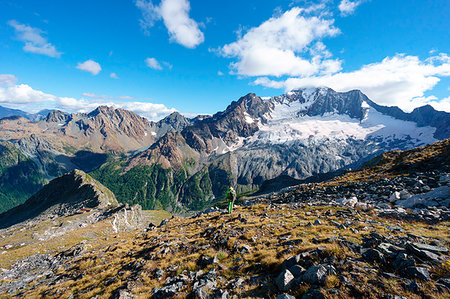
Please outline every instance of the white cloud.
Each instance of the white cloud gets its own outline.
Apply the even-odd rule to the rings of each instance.
[[[147,33],[156,21],[162,19],[168,31],[171,40],[188,48],[194,48],[204,41],[204,36],[197,22],[189,17],[190,6],[190,2],[186,0],[162,0],[158,7],[154,5],[151,0],[137,0],[136,5],[141,11],[143,15],[143,19],[140,20],[141,26]]]
[[[112,98],[106,95],[99,95],[94,93],[90,93],[89,92],[85,93],[82,93],[82,96],[85,97],[96,99],[109,99]]]
[[[10,74],[0,74],[0,86],[6,86],[6,87],[15,85],[16,84],[18,80],[14,75]]]
[[[217,73],[218,76],[222,76],[225,74],[223,72],[219,70]]]
[[[291,78],[281,81],[272,80],[266,77],[256,79],[253,83],[274,88],[283,88],[287,91],[298,88],[324,86],[330,87],[337,91],[346,91],[354,89],[359,89],[375,102],[384,105],[394,105],[399,107],[406,111],[410,111],[414,108],[429,103],[433,106],[448,109],[448,98],[442,103],[434,97],[425,97],[424,93],[433,89],[436,84],[440,81],[440,77],[446,77],[450,76],[450,57],[446,54],[441,54],[438,56],[434,56],[422,61],[418,57],[399,54],[393,57],[388,57],[379,62],[362,66],[361,69],[351,72],[342,72],[320,76],[312,76],[300,78]]]
[[[119,96],[118,99],[125,100],[132,100],[137,98],[130,96],[125,96],[127,95],[123,96]]]
[[[31,27],[20,23],[14,20],[10,20],[7,24],[15,29],[16,37],[19,40],[25,43],[23,50],[28,52],[45,55],[51,57],[60,57],[62,53],[57,51],[54,45],[48,42],[46,38],[42,36],[45,32],[40,29]]]
[[[361,1],[354,1],[346,0],[342,0],[339,5],[338,7],[340,11],[342,16],[346,16],[352,14],[355,10],[361,3]]]
[[[82,63],[78,63],[77,67],[76,68],[84,71],[89,72],[94,75],[96,75],[101,71],[101,67],[100,64],[92,60],[88,60]]]
[[[113,73],[110,74],[110,77],[114,79],[119,79],[118,75],[117,74],[113,72]]]
[[[333,20],[327,20],[314,16],[304,16],[306,10],[295,7],[280,16],[271,18],[257,27],[251,28],[244,36],[238,36],[238,40],[220,48],[219,53],[225,57],[238,59],[229,66],[237,75],[254,76],[281,76],[285,75],[298,76],[308,76],[316,74],[323,74],[335,72],[341,70],[341,62],[330,58],[331,54],[326,49],[319,39],[329,36],[335,36],[341,32],[333,26]]]
[[[173,108],[168,108],[164,105],[138,101],[128,102],[122,102],[113,100],[108,96],[101,96],[91,93],[84,93],[83,97],[94,98],[93,100],[84,98],[78,99],[70,97],[60,97],[37,90],[26,84],[20,84],[18,85],[12,85],[4,87],[0,87],[0,104],[6,107],[20,109],[30,112],[36,112],[44,108],[53,109],[58,109],[69,112],[88,112],[101,105],[105,105],[130,110],[151,120],[157,120],[177,110]],[[130,100],[135,98],[123,95],[122,99]]]
[[[43,102],[50,101],[55,101],[57,97],[50,94],[47,94],[43,92],[32,89],[29,85],[23,84],[13,85],[6,87],[0,87],[0,103],[13,104],[19,105],[22,104],[30,104]]]
[[[163,69],[159,62],[154,58],[146,58],[145,61],[146,65],[151,68],[157,70],[161,70]]]

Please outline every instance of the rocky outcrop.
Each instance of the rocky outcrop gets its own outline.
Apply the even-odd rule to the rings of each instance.
[[[258,129],[258,123],[253,119],[263,119],[265,113],[269,112],[269,105],[260,98],[254,94],[249,94],[239,99],[237,102],[233,101],[225,111],[214,114],[212,117],[198,120],[190,126],[185,128],[181,133],[186,140],[187,144],[199,152],[204,152],[208,154],[214,151],[216,147],[221,145],[221,142],[228,146],[232,145],[240,137],[248,137],[255,133]]]
[[[21,205],[10,210],[0,215],[0,228],[5,228],[18,223],[28,220],[41,221],[59,217],[72,215],[81,209],[107,209],[119,205],[113,193],[104,186],[85,173],[79,170],[73,170],[63,176],[53,180],[45,186],[38,192]]]

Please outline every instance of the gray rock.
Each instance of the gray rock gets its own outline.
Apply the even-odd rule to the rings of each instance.
[[[450,198],[450,186],[443,186],[433,189],[432,191],[425,193],[417,194],[405,200],[401,200],[396,202],[396,204],[402,207],[407,208],[413,208],[417,206],[424,206],[426,207],[439,205],[438,201],[446,200]],[[446,207],[450,207],[447,204]]]
[[[302,266],[298,265],[294,265],[291,267],[287,269],[294,275],[295,278],[301,277],[300,276],[306,271]]]
[[[408,277],[412,278],[416,278],[420,280],[431,280],[429,273],[427,268],[421,267],[417,267],[413,266],[415,267],[408,267],[405,272]]]
[[[288,270],[283,270],[275,280],[275,282],[278,288],[282,291],[288,291],[291,287],[294,281],[294,275]]]
[[[278,299],[295,299],[295,297],[291,295],[287,294],[283,294],[279,295],[275,298]]]
[[[413,246],[418,249],[430,251],[436,253],[447,253],[448,251],[448,249],[444,246],[436,246],[419,243],[412,243],[412,247]]]
[[[375,262],[383,264],[385,263],[385,258],[383,254],[379,251],[375,249],[371,248],[366,250],[362,253],[362,255],[367,261],[371,262]]]
[[[325,297],[321,290],[321,289],[316,288],[313,287],[309,288],[301,298],[304,299],[325,299]]]
[[[392,266],[396,269],[400,271],[402,271],[407,268],[413,266],[415,266],[415,262],[413,258],[408,257],[408,255],[404,253],[399,253],[396,257],[392,263]]]
[[[418,283],[414,280],[406,283],[405,284],[405,288],[410,291],[414,293],[418,293],[420,289],[420,287]]]
[[[314,284],[322,284],[324,283],[328,272],[326,267],[322,265],[317,265],[319,266],[313,266],[308,269],[302,276],[302,281],[303,281]]]

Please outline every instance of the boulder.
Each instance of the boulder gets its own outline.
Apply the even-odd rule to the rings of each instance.
[[[414,266],[412,267],[408,267],[405,272],[408,277],[421,280],[427,280],[427,281],[431,279],[427,268],[423,267],[418,267]]]
[[[308,269],[302,276],[302,281],[303,281],[314,284],[322,284],[324,283],[328,273],[327,268],[323,265],[319,265],[317,266],[313,266]]]
[[[288,291],[291,287],[293,283],[295,278],[293,274],[288,270],[283,270],[275,280],[275,283],[280,290],[283,291]]]

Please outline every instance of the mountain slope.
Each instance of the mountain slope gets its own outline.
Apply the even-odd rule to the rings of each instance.
[[[46,179],[38,169],[37,165],[30,159],[21,153],[14,145],[9,142],[0,142],[0,213],[1,213],[9,209],[22,203],[34,193],[39,190],[46,181]]]
[[[52,218],[72,215],[81,208],[89,208],[104,209],[108,207],[118,205],[118,203],[113,193],[101,184],[85,173],[79,170],[73,170],[63,176],[53,180],[38,192],[31,197],[24,203],[0,215],[0,229],[28,220],[38,218],[43,220],[52,219]]]
[[[11,296],[40,297],[57,297],[62,294],[82,298],[103,297],[200,298],[227,298],[231,297],[256,298],[294,297],[299,298],[393,298],[398,295],[407,298],[447,298],[450,286],[449,280],[450,216],[448,199],[436,199],[441,204],[422,204],[410,209],[399,206],[405,196],[428,198],[435,195],[437,190],[450,190],[448,154],[450,139],[412,150],[389,152],[377,157],[360,170],[349,172],[337,180],[320,184],[304,184],[283,192],[245,199],[243,206],[238,203],[232,215],[214,207],[191,217],[173,217],[162,222],[158,227],[151,225],[146,229],[126,233],[111,233],[109,238],[89,239],[65,250],[58,249],[29,256],[24,259],[10,261],[0,273],[0,291]],[[102,227],[90,231],[91,235]]]
[[[357,167],[379,154],[389,150],[407,149],[432,143],[449,134],[446,126],[442,125],[449,123],[450,114],[425,107],[417,109],[408,114],[395,107],[386,107],[375,104],[359,91],[355,90],[343,93],[326,88],[296,90],[280,96],[264,99],[253,94],[249,94],[230,104],[225,111],[219,112],[210,117],[201,117],[194,120],[179,133],[170,133],[165,135],[147,149],[127,159],[110,182],[96,176],[110,188],[125,177],[127,172],[144,165],[154,168],[156,164],[169,172],[177,171],[183,174],[179,192],[169,192],[169,200],[166,193],[164,201],[176,205],[178,210],[180,203],[186,208],[201,208],[224,199],[226,187],[230,183],[237,186],[238,191],[242,193],[257,190],[265,181],[280,177],[292,177],[291,181],[302,180],[312,177],[328,177],[324,174]],[[147,180],[137,188],[130,198],[140,197],[140,202],[158,202],[158,196],[143,191],[148,184]],[[158,181],[160,178],[149,175],[148,181]],[[111,180],[111,173],[104,172]]]

